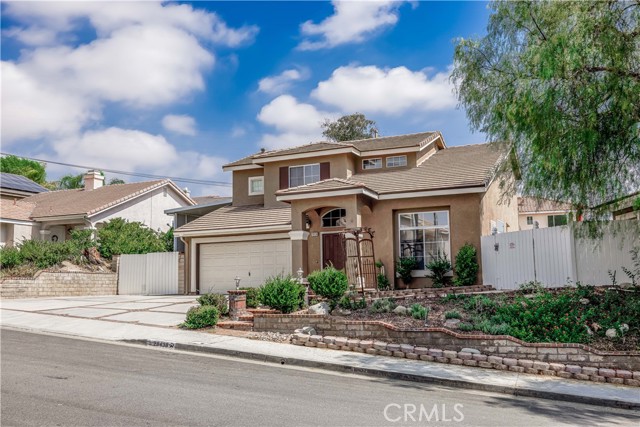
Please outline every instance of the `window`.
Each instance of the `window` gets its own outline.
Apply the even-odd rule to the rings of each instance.
[[[425,212],[401,214],[398,215],[399,238],[399,249],[400,257],[412,257],[416,259],[418,263],[418,270],[426,270],[425,265],[435,256],[438,251],[445,254],[450,259],[449,219],[447,211],[436,211],[434,212]]]
[[[567,220],[567,215],[549,215],[548,218],[548,227],[560,226],[567,225],[568,221]]]
[[[386,160],[386,165],[388,168],[395,167],[402,167],[407,166],[407,158],[406,154],[401,156],[395,156],[387,157]]]
[[[260,195],[264,194],[264,177],[260,176],[258,177],[249,177],[248,185],[249,189],[249,195]]]
[[[378,158],[374,159],[364,159],[362,162],[362,166],[364,170],[382,168],[382,160],[381,158]]]
[[[316,182],[320,180],[320,164],[311,164],[302,166],[289,167],[289,187],[294,187],[302,185],[309,184]]]
[[[322,218],[322,227],[340,227],[346,225],[346,209],[333,209],[325,214]]]
[[[533,225],[533,217],[531,216],[527,216],[526,219],[527,225]]]

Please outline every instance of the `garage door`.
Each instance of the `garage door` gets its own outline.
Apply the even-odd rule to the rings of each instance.
[[[246,242],[215,243],[199,244],[199,285],[200,293],[215,292],[224,292],[235,288],[235,276],[241,277],[240,287],[250,286],[255,287],[261,286],[268,277],[283,273],[288,275],[291,271],[291,241],[287,239],[277,239]]]

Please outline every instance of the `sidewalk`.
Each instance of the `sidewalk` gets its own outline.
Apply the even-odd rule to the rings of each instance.
[[[239,337],[167,328],[122,323],[38,313],[9,310],[3,308],[0,313],[0,326],[35,332],[46,332],[109,341],[122,341],[135,344],[154,345],[188,351],[200,352],[239,357],[274,363],[310,367],[390,378],[517,395],[593,404],[604,406],[640,409],[640,390],[636,388],[514,373],[410,360],[371,356],[367,354],[310,348],[255,340]]]

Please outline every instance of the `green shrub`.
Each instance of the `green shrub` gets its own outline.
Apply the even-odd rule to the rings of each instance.
[[[5,269],[13,268],[22,264],[23,262],[23,257],[21,253],[18,248],[12,247],[2,247],[0,250],[0,268]]]
[[[340,308],[348,310],[355,310],[362,309],[366,308],[366,301],[364,297],[359,295],[357,292],[350,292],[344,295],[340,299],[337,304]]]
[[[388,279],[384,274],[378,272],[377,277],[377,285],[378,289],[382,291],[390,289],[390,283]]]
[[[461,247],[456,256],[455,263],[455,270],[456,278],[453,282],[458,286],[472,286],[476,284],[479,267],[477,260],[477,255],[475,247],[472,245],[467,243]]]
[[[391,312],[395,309],[397,305],[393,299],[389,298],[381,298],[383,299],[378,299],[373,302],[368,310],[372,313],[387,313]]]
[[[445,312],[445,319],[459,319],[461,318],[461,314],[457,311],[456,310],[453,310]]]
[[[185,322],[179,326],[190,329],[198,329],[216,325],[219,317],[219,313],[216,307],[211,305],[205,305],[201,306],[196,306],[189,309],[187,313]]]
[[[267,306],[285,313],[290,313],[300,308],[304,301],[304,294],[306,289],[290,276],[284,276],[281,275],[269,278],[265,284],[261,289],[259,295],[259,299],[260,303]]]
[[[457,325],[459,331],[468,332],[475,330],[474,325],[470,323],[469,323],[462,322]]]
[[[21,255],[24,262],[31,263],[40,269],[45,269],[59,264],[63,261],[70,259],[74,255],[75,249],[72,242],[55,242],[45,241],[27,240],[19,245]]]
[[[307,279],[312,290],[318,295],[326,298],[332,301],[336,301],[344,295],[348,288],[348,280],[346,274],[342,271],[335,269],[332,265],[321,270],[315,271],[308,275]]]
[[[211,306],[216,307],[218,313],[224,315],[228,314],[229,310],[228,305],[228,301],[226,295],[222,294],[210,293],[206,293],[197,298],[197,302],[202,306]]]
[[[106,223],[103,227],[98,230],[99,251],[102,257],[111,259],[113,255],[124,254],[143,254],[155,252],[163,252],[167,251],[166,239],[163,237],[163,233],[156,232],[139,222],[130,222],[121,218],[114,218]]]
[[[448,284],[449,280],[449,276],[446,276],[452,269],[451,263],[447,256],[444,252],[438,250],[432,258],[426,265],[426,267],[429,271],[427,277],[431,279],[434,287],[442,287]]]
[[[418,265],[418,261],[412,257],[402,257],[397,260],[396,265],[396,271],[397,275],[401,278],[404,284],[408,286],[413,280],[412,271],[417,269]]]
[[[422,306],[421,304],[415,303],[409,308],[409,313],[414,319],[421,320],[425,320],[428,313],[428,309]]]
[[[239,289],[247,291],[246,298],[246,306],[249,308],[254,308],[258,307],[259,303],[259,299],[260,287],[242,287]]]

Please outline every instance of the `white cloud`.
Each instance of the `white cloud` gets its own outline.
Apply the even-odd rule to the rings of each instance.
[[[270,94],[280,94],[286,92],[291,86],[293,82],[306,80],[309,76],[309,70],[305,68],[295,69],[296,68],[286,70],[279,74],[274,76],[265,77],[259,81],[259,91]]]
[[[334,14],[317,24],[310,21],[301,24],[301,34],[307,37],[299,44],[298,49],[303,50],[314,50],[333,47],[344,44],[361,42],[382,28],[395,25],[398,20],[398,9],[404,1],[333,1]]]
[[[170,115],[163,116],[162,123],[163,127],[167,130],[180,134],[192,136],[196,135],[196,123],[194,118],[190,116],[186,115]]]
[[[231,131],[231,137],[236,138],[238,138],[246,135],[247,134],[247,130],[243,127],[238,125],[234,125]]]
[[[273,127],[279,132],[262,135],[261,145],[266,148],[273,149],[304,144],[321,140],[322,136],[321,124],[325,118],[334,118],[335,114],[320,111],[310,104],[300,103],[292,95],[281,95],[262,108],[257,117],[260,122]]]
[[[429,77],[425,71],[412,71],[403,66],[389,69],[382,69],[375,66],[344,66],[336,69],[328,80],[320,82],[310,95],[315,99],[340,109],[344,112],[382,113],[391,115],[405,113],[411,111],[435,111],[451,109],[456,106],[456,99],[452,91],[453,87],[449,81],[449,72],[441,72]]]

